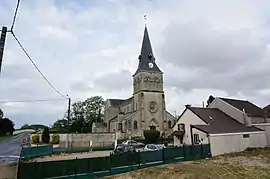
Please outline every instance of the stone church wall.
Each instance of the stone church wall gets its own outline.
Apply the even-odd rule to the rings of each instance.
[[[115,141],[116,137],[116,134],[114,133],[88,133],[86,134],[62,134],[66,136],[62,136],[60,141],[59,146],[61,148],[66,148],[69,146],[71,146],[75,148],[89,147],[90,145],[90,141],[92,141],[92,145],[95,146],[104,146],[113,145]]]

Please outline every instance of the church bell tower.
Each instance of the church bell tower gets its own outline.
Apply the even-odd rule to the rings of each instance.
[[[145,26],[142,44],[141,51],[139,58],[139,62],[138,67],[133,77],[133,82],[134,110],[138,112],[139,118],[139,123],[142,130],[147,130],[151,129],[158,130],[162,133],[164,131],[165,107],[165,98],[163,88],[163,72],[161,71],[156,63],[155,57],[153,53],[148,32],[147,27]]]

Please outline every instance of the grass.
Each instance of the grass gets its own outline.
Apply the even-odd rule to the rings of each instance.
[[[1,142],[12,139],[14,137],[18,135],[19,134],[17,134],[13,135],[1,136],[0,137],[0,142]]]
[[[108,177],[108,179],[142,179],[146,178],[161,179],[228,179],[258,179],[256,178],[265,179],[270,179],[270,148],[260,149],[248,150],[248,151],[225,155],[206,160],[202,160],[194,162],[189,162],[173,164],[150,168],[140,170],[120,175]]]

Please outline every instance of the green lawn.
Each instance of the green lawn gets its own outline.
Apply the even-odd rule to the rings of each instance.
[[[15,135],[1,136],[0,137],[0,142],[1,142],[11,139],[19,134],[15,134]]]
[[[206,160],[202,160],[193,162],[187,162],[167,165],[144,169],[120,175],[108,177],[108,179],[143,179],[147,178],[158,179],[270,179],[270,147],[265,149],[260,149],[238,153],[221,156]]]

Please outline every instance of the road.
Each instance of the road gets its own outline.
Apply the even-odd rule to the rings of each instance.
[[[28,133],[24,133],[20,134],[14,138],[5,142],[0,142],[0,165],[7,164],[14,162],[17,162],[19,155],[20,157],[21,146],[21,142],[24,135],[28,135]]]

